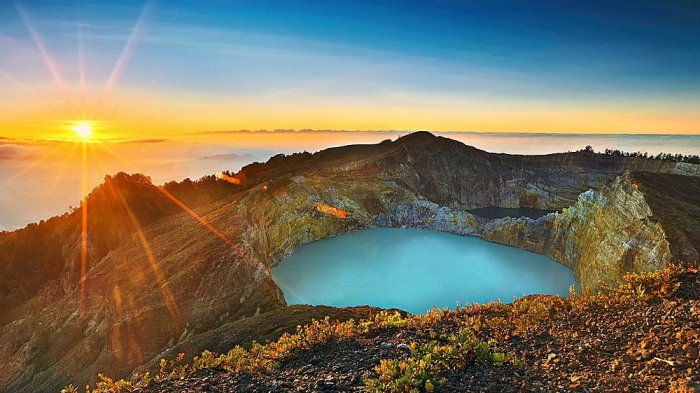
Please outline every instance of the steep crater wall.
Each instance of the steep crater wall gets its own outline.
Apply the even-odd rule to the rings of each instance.
[[[663,226],[654,214],[644,194],[639,189],[629,172],[614,180],[611,185],[600,190],[590,190],[581,194],[576,203],[560,212],[549,214],[536,220],[525,218],[507,218],[484,223],[479,234],[485,239],[522,248],[547,255],[573,269],[577,280],[582,287],[596,290],[602,285],[612,285],[628,272],[641,272],[657,270],[670,261],[679,257],[671,252],[671,246],[675,239],[669,239]]]
[[[591,189],[580,194],[572,205],[538,219],[523,218],[506,218],[489,220],[477,217],[462,209],[437,204],[392,181],[365,179],[361,186],[353,183],[339,183],[331,180],[296,176],[282,188],[251,193],[247,198],[251,198],[239,212],[251,223],[246,233],[254,250],[261,250],[259,257],[273,266],[302,244],[370,227],[414,227],[441,231],[462,235],[470,235],[544,254],[572,269],[580,286],[594,290],[617,281],[628,272],[652,271],[661,268],[667,262],[681,257],[671,251],[680,239],[668,237],[665,228],[652,210],[645,195],[631,173],[624,173],[599,190]],[[347,217],[340,218],[316,209],[321,203],[347,212]],[[697,254],[697,250],[691,247],[685,252]]]

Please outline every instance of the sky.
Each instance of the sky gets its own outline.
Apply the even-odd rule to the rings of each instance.
[[[500,132],[700,134],[700,4],[694,1],[590,1],[584,2],[534,1],[275,1],[177,0],[69,1],[0,1],[0,137],[19,139],[59,138],[69,136],[72,122],[87,119],[93,121],[96,134],[103,139],[128,140],[158,138],[202,141],[222,136],[205,131],[264,129],[415,130]]]

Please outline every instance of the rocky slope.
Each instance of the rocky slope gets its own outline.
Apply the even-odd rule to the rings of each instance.
[[[531,295],[508,305],[493,303],[451,312],[433,311],[425,317],[393,319],[389,325],[343,337],[331,338],[280,356],[275,366],[269,369],[239,372],[231,369],[232,358],[226,356],[177,372],[164,374],[164,380],[130,388],[130,392],[166,393],[187,392],[323,392],[379,391],[394,392],[413,391],[458,392],[584,392],[588,391],[693,393],[700,389],[700,276],[696,268],[673,270],[626,280],[621,291],[599,296],[578,295],[565,299],[554,296]],[[476,350],[469,344],[485,343],[491,354]]]
[[[699,249],[700,233],[696,229],[700,220],[700,179],[664,174],[655,174],[643,172],[625,172],[609,185],[597,190],[592,189],[581,194],[575,204],[558,212],[535,220],[527,218],[508,218],[487,222],[479,232],[486,239],[523,248],[547,255],[573,269],[578,282],[584,287],[595,289],[600,285],[611,285],[620,280],[625,273],[659,270],[669,260],[695,261],[699,259]]]
[[[272,157],[266,164],[251,164],[238,173],[218,180],[155,187],[141,177],[122,176],[95,191],[88,202],[88,262],[84,278],[80,273],[80,211],[16,232],[0,235],[0,293],[4,312],[0,324],[0,391],[52,391],[67,383],[91,380],[98,371],[108,370],[117,377],[181,347],[197,353],[213,342],[219,331],[225,337],[240,320],[286,306],[268,270],[301,244],[372,226],[412,226],[478,236],[544,253],[573,268],[581,286],[590,287],[612,282],[624,272],[656,269],[672,258],[698,258],[698,193],[684,198],[683,191],[697,189],[699,171],[692,165],[638,158],[611,157],[585,152],[532,156],[493,154],[427,133],[415,133],[395,141],[330,149],[319,152]],[[486,220],[474,216],[466,210],[488,206],[527,207],[562,211],[537,220],[517,219]]]

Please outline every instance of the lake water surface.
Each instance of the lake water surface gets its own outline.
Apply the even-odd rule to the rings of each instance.
[[[457,301],[482,303],[498,300],[508,302],[525,294],[550,294],[567,295],[569,286],[575,283],[572,270],[544,256],[472,237],[466,237],[419,229],[373,228],[311,243],[300,247],[273,269],[273,277],[282,290],[288,304],[306,304],[340,306],[371,305],[387,308],[394,307],[414,313],[422,313],[435,306],[454,308]]]

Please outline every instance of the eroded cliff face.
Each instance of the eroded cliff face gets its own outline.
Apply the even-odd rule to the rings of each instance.
[[[285,306],[284,298],[271,277],[269,269],[302,244],[369,227],[416,227],[476,236],[546,254],[572,268],[582,286],[596,288],[626,272],[657,269],[680,250],[696,256],[700,241],[693,230],[700,201],[667,196],[659,181],[697,185],[697,177],[665,175],[669,173],[698,173],[697,168],[639,158],[606,157],[583,152],[540,156],[516,156],[488,153],[451,140],[417,132],[394,142],[329,149],[318,153],[275,157],[267,163],[250,165],[234,176],[241,184],[224,189],[215,184],[219,199],[192,209],[161,196],[157,204],[142,200],[143,209],[112,208],[100,218],[102,227],[119,235],[98,247],[91,245],[85,278],[75,274],[79,267],[80,239],[78,232],[39,231],[32,241],[52,240],[60,252],[50,260],[35,259],[31,265],[43,266],[51,272],[18,295],[6,295],[12,302],[12,314],[0,323],[0,391],[52,391],[66,384],[89,382],[97,372],[107,370],[116,378],[179,347],[202,351],[208,332],[248,317]],[[542,208],[562,211],[536,220],[510,218],[489,221],[472,215],[466,210],[486,206]],[[687,217],[674,233],[663,215],[664,205],[673,205],[674,216]],[[209,194],[188,185],[181,198],[184,202],[211,199]],[[660,173],[652,182],[625,173],[628,169]],[[160,195],[158,188],[142,183],[140,195]],[[32,254],[10,255],[9,263],[19,266]],[[0,289],[15,287],[12,279],[4,280]],[[150,213],[164,206],[168,208],[157,216]],[[105,200],[120,207],[119,199]],[[1,253],[8,244],[0,242]]]
[[[557,213],[550,214],[537,220],[525,218],[507,218],[486,223],[480,232],[483,238],[545,254],[573,269],[579,286],[596,290],[602,285],[611,285],[628,272],[641,272],[657,270],[674,258],[664,228],[654,215],[644,195],[630,173],[626,173],[613,181],[611,185],[600,190],[590,190],[581,194],[575,204]]]
[[[614,284],[627,272],[643,272],[657,270],[672,259],[670,247],[663,228],[655,218],[642,192],[639,191],[627,173],[614,181],[611,187],[598,191],[588,191],[580,196],[576,204],[555,215],[551,251],[552,258],[573,268],[575,275],[582,286],[596,290],[601,284]]]

